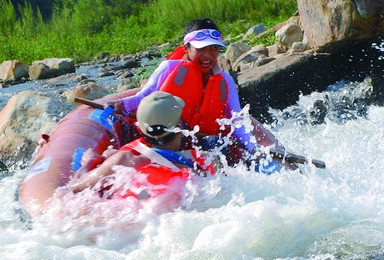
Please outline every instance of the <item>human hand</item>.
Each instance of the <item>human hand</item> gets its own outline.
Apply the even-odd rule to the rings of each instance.
[[[103,107],[106,108],[109,106],[113,107],[115,113],[122,114],[126,115],[127,113],[125,109],[125,107],[123,101],[120,99],[116,101],[113,101],[107,102],[103,104]]]
[[[77,179],[79,178],[86,173],[87,173],[91,170],[92,170],[102,163],[105,159],[105,157],[99,154],[93,150],[94,149],[88,148],[83,154],[80,161],[81,165],[82,166],[78,169],[77,169],[74,175],[74,178]]]
[[[65,186],[61,186],[56,188],[53,197],[57,199],[62,199],[68,194],[72,193],[74,191],[67,185]]]
[[[281,165],[277,162],[274,160],[265,158],[261,158],[255,168],[256,171],[260,173],[263,173],[269,175],[273,173],[277,172],[281,169]]]

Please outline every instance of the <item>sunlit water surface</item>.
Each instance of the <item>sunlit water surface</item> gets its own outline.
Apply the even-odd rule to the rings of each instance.
[[[384,107],[354,107],[355,101],[369,94],[371,86],[368,78],[365,82],[349,84],[339,83],[323,93],[313,93],[309,96],[301,96],[298,104],[283,111],[274,111],[277,122],[271,125],[266,125],[289,151],[326,162],[326,169],[319,169],[309,165],[300,165],[300,171],[283,170],[269,176],[251,171],[242,165],[222,168],[223,173],[205,178],[192,178],[187,184],[181,206],[164,212],[163,204],[170,201],[158,201],[139,203],[135,200],[115,201],[100,199],[91,190],[74,195],[70,193],[55,202],[49,212],[31,223],[21,220],[20,205],[15,196],[18,186],[25,172],[21,171],[13,172],[0,180],[0,259],[216,259],[381,259],[384,255],[383,249],[384,241]],[[321,100],[327,109],[327,114],[323,122],[312,123],[310,110],[315,102]],[[129,169],[116,169],[120,172]]]

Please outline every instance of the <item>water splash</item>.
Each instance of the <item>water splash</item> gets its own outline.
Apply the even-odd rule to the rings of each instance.
[[[379,51],[384,53],[384,42],[382,41],[383,42],[376,43],[372,43],[372,48],[377,49],[375,50],[379,50]],[[383,56],[379,56],[378,58],[379,60],[383,60],[384,58]]]
[[[126,259],[330,259],[381,259],[384,251],[383,237],[384,195],[384,161],[381,156],[384,152],[384,108],[367,104],[361,113],[357,111],[361,108],[357,101],[369,98],[371,85],[368,79],[363,82],[348,83],[336,89],[301,97],[296,105],[281,111],[275,111],[276,123],[266,126],[289,149],[309,158],[319,158],[327,162],[327,168],[322,170],[309,165],[300,166],[303,174],[286,170],[269,176],[251,171],[244,165],[229,166],[223,165],[226,173],[199,179],[196,183],[191,178],[183,192],[185,196],[181,206],[160,214],[155,214],[151,209],[151,204],[144,204],[129,200],[116,202],[102,198],[90,189],[80,194],[68,194],[64,202],[59,200],[47,214],[32,224],[31,229],[25,229],[15,212],[20,206],[13,196],[24,173],[20,172],[0,180],[1,204],[3,209],[0,214],[0,254],[4,259],[41,258],[69,258],[86,259],[103,258]],[[310,111],[318,99],[326,104],[326,112],[323,120],[315,123]],[[70,216],[51,221],[61,211]],[[89,214],[81,215],[82,210]]]
[[[343,123],[367,115],[370,98],[373,92],[373,87],[371,78],[367,77],[363,82],[348,82],[342,81],[329,86],[328,91],[320,92],[314,92],[307,96],[301,95],[296,105],[287,108],[282,111],[273,109],[269,110],[276,120],[275,125],[278,125],[287,120],[291,120],[296,121],[297,124],[321,124],[329,120],[339,123]]]

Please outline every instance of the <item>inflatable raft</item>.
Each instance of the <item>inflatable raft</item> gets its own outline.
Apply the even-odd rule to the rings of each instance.
[[[43,134],[39,143],[40,147],[36,157],[30,167],[20,185],[19,190],[19,199],[31,215],[39,214],[46,204],[48,199],[52,197],[57,187],[64,186],[73,175],[78,166],[79,161],[77,157],[81,152],[90,148],[100,154],[108,148],[114,148],[118,149],[124,144],[131,141],[130,125],[128,117],[114,114],[109,110],[96,109],[86,105],[80,105],[62,118],[49,135]],[[97,100],[102,103],[129,96],[136,94],[139,89],[132,89],[113,96],[110,96]]]
[[[49,200],[54,194],[57,188],[66,185],[80,166],[80,159],[83,152],[90,148],[97,153],[101,154],[109,148],[118,149],[125,144],[139,137],[132,124],[132,117],[114,114],[112,109],[96,109],[88,105],[80,105],[62,118],[49,135],[43,134],[39,142],[40,146],[39,150],[30,168],[21,182],[19,189],[19,199],[27,211],[32,215],[38,215],[42,213],[45,207],[49,205]],[[259,137],[258,141],[263,145],[270,145],[277,142],[272,134],[258,123],[255,119],[251,117],[254,128],[253,134]],[[102,98],[96,101],[100,104],[136,94],[140,89],[133,89],[115,95]],[[292,158],[294,162],[305,163],[306,159],[299,156],[282,153],[277,153],[274,155],[283,156],[287,159]],[[237,151],[239,149],[235,147],[235,153],[230,155],[230,159],[238,160],[242,153]],[[325,168],[325,164],[321,161],[316,163],[318,167]],[[313,159],[312,163],[316,164]]]

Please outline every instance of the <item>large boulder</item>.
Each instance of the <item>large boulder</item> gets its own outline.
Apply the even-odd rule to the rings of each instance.
[[[381,38],[376,38],[378,39],[343,42],[343,47],[332,53],[315,53],[307,52],[301,53],[283,54],[274,60],[260,67],[253,68],[240,72],[238,76],[239,92],[242,104],[251,104],[250,113],[262,121],[269,121],[272,119],[268,108],[283,109],[296,103],[300,94],[309,94],[315,91],[324,91],[329,86],[339,81],[352,82],[356,81],[363,82],[367,76],[372,79],[373,93],[371,102],[379,105],[384,104],[384,64],[382,61],[383,52],[378,48],[373,47],[375,43],[381,42]]]
[[[70,111],[74,108],[74,104],[69,102],[64,99],[56,97],[51,97],[38,91],[26,90],[18,93],[12,96],[5,107],[0,112],[0,161],[5,162],[8,166],[21,167],[31,159],[36,148],[41,134],[48,134],[58,121]],[[15,165],[16,162],[21,165]]]
[[[64,92],[63,95],[64,96],[70,101],[74,101],[75,97],[79,97],[91,100],[101,98],[111,93],[108,89],[91,81],[86,83],[77,85],[74,89]]]
[[[291,45],[288,51],[284,45],[283,55],[277,47],[282,46],[282,40],[286,37],[279,32],[279,40],[274,47],[268,46],[269,56],[276,58],[259,67],[251,66],[247,69],[239,72],[237,80],[242,104],[250,104],[252,114],[261,121],[272,121],[268,108],[282,109],[295,104],[299,98],[300,94],[309,94],[314,91],[324,91],[331,85],[340,81],[349,82],[361,82],[370,77],[374,91],[368,100],[371,104],[384,105],[384,65],[383,61],[384,11],[384,0],[361,1],[339,0],[298,0],[299,18],[296,23],[293,18],[281,26],[277,30],[288,28],[288,24],[294,25],[297,37],[290,41]],[[298,41],[300,37],[300,28],[293,24],[300,25],[304,35],[302,42]]]
[[[29,69],[29,76],[31,80],[45,79],[50,78],[69,73],[72,73],[76,71],[75,66],[75,64],[73,60],[69,58],[50,58],[48,59],[36,61],[33,62]]]
[[[384,33],[384,0],[361,0],[357,1],[345,0],[298,0],[298,9],[300,17],[301,26],[304,31],[305,37],[308,42],[314,49],[325,45],[330,42],[348,40],[368,39]]]
[[[23,78],[28,78],[28,74],[29,66],[17,60],[9,60],[1,63],[0,68],[0,80],[6,81],[7,80],[18,81],[22,79]]]

